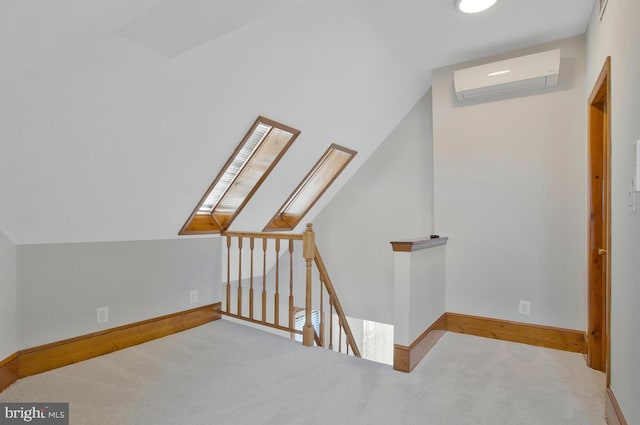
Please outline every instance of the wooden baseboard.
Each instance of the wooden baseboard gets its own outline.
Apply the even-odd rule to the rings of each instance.
[[[587,353],[586,337],[584,332],[580,331],[532,324],[516,322],[452,313],[446,313],[447,330],[449,331],[520,343],[572,352]]]
[[[0,392],[1,392],[15,382],[18,378],[18,368],[19,364],[18,359],[18,353],[14,353],[14,354],[5,359],[0,361]]]
[[[626,420],[614,394],[611,388],[607,388],[606,407],[606,420],[608,425],[628,425]]]
[[[399,371],[410,372],[437,342],[445,331],[460,333],[490,338],[579,353],[586,353],[587,349],[585,333],[581,331],[489,318],[446,312],[408,347],[399,344],[394,345],[394,369]]]
[[[205,324],[211,321],[220,319],[220,303],[209,305],[122,326],[44,345],[19,351],[17,355],[18,364],[17,375],[21,378],[75,363],[159,338]]]
[[[446,317],[447,313],[445,313],[439,318],[427,329],[409,346],[405,346],[397,344],[394,345],[394,370],[405,372],[409,372],[413,370],[446,331]]]

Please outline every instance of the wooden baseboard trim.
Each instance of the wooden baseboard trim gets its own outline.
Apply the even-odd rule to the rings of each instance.
[[[425,356],[445,332],[447,327],[446,321],[447,313],[444,313],[409,346],[394,344],[394,370],[405,372],[411,372],[415,367]]]
[[[19,351],[17,355],[18,364],[17,375],[21,378],[50,370],[106,354],[192,328],[216,320],[220,319],[221,302],[118,327]]]
[[[410,372],[424,357],[446,331],[454,332],[490,338],[579,353],[586,353],[586,334],[581,331],[489,318],[446,312],[409,346],[394,344],[394,369],[399,371]]]
[[[585,333],[580,331],[539,325],[466,315],[455,313],[446,313],[447,330],[454,332],[520,343],[572,352],[587,353],[586,337]]]
[[[18,378],[18,368],[19,364],[18,359],[18,353],[15,353],[5,359],[0,361],[0,392],[1,392],[15,382]]]
[[[615,396],[611,388],[607,388],[606,407],[606,420],[608,425],[628,425],[626,420]]]

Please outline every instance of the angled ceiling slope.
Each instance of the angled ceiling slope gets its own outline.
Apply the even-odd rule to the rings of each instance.
[[[240,2],[236,0],[166,0],[131,21],[115,32],[119,36],[145,47],[155,52],[170,58],[184,53],[189,50],[272,14],[276,14],[288,6],[294,5],[302,0],[244,0]]]
[[[274,8],[254,10],[259,0],[187,0],[174,21],[167,21],[176,0],[64,0],[39,3],[11,0],[0,3],[0,117],[0,228],[18,244],[173,238],[201,194],[235,148],[248,123],[261,113],[304,129],[304,146],[294,144],[251,201],[261,208],[248,207],[233,220],[238,229],[262,228],[332,141],[360,152],[304,219],[312,219],[370,155],[429,88],[431,69],[584,33],[593,4],[593,0],[501,0],[495,7],[474,17],[456,12],[452,1],[388,0],[264,1]],[[156,34],[160,23],[179,36],[171,45]],[[229,20],[229,25],[199,32],[217,20]]]

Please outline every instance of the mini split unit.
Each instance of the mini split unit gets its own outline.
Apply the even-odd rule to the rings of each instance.
[[[485,100],[489,98],[556,86],[558,82],[558,77],[560,65],[560,50],[558,49],[482,65],[455,71],[454,76],[454,84],[457,97],[460,101]]]

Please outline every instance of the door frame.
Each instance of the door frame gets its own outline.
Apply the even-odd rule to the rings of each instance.
[[[589,367],[605,372],[607,376],[607,387],[610,383],[610,329],[611,307],[611,260],[611,167],[610,163],[611,137],[611,57],[607,57],[601,72],[588,99],[588,197],[589,201],[588,220],[588,310],[587,349],[587,362]]]

